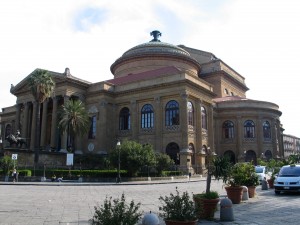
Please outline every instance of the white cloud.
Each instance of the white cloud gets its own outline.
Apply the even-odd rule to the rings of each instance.
[[[167,0],[163,1],[133,0],[124,1],[68,0],[63,1],[53,0],[40,1],[36,0],[2,0],[0,4],[0,27],[1,31],[0,42],[0,74],[2,78],[0,85],[0,108],[15,104],[15,98],[9,94],[10,84],[16,84],[36,68],[41,68],[59,72],[63,72],[65,67],[69,67],[73,75],[94,82],[111,79],[110,65],[127,50],[132,47],[151,40],[150,31],[157,29],[163,33],[161,40],[174,44],[183,44],[187,46],[211,52],[221,59],[246,78],[246,83],[249,87],[248,98],[270,101],[278,104],[283,112],[281,120],[287,132],[300,137],[298,127],[300,122],[294,108],[297,94],[297,85],[296,81],[300,34],[300,20],[299,16],[300,4],[297,0],[246,0],[242,1],[232,0],[223,1],[219,0],[209,1],[193,0],[181,1]]]

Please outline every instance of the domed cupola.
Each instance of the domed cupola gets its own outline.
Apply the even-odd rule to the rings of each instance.
[[[153,38],[150,42],[138,45],[132,48],[127,51],[111,65],[111,72],[114,74],[115,78],[125,76],[130,74],[134,74],[157,69],[165,67],[173,66],[183,71],[189,71],[194,73],[196,77],[199,71],[200,73],[200,66],[198,62],[193,58],[190,55],[187,51],[177,46],[167,43],[162,42],[158,39],[161,34],[159,31],[153,31],[149,34],[153,36]]]

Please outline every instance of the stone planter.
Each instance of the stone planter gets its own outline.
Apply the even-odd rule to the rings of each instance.
[[[217,205],[219,201],[219,198],[215,199],[210,199],[200,198],[194,197],[195,204],[198,210],[197,215],[199,219],[210,219],[214,218],[214,214],[217,209]]]
[[[270,188],[274,188],[274,180],[273,179],[269,179],[267,180],[269,187]]]
[[[228,186],[230,187],[225,187],[227,194],[228,198],[232,201],[233,204],[240,204],[242,200],[243,188],[242,186]]]
[[[253,198],[255,196],[256,190],[256,186],[247,186],[248,190],[249,198]]]

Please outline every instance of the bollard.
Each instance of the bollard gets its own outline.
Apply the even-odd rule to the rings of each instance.
[[[266,180],[266,178],[262,180],[262,190],[268,190],[268,184]]]
[[[243,188],[243,190],[242,201],[249,200],[249,196],[248,189],[246,186],[242,186]]]
[[[234,217],[233,213],[232,202],[229,198],[225,198],[220,201],[220,220],[223,221],[234,221]]]
[[[142,221],[142,225],[160,225],[160,222],[158,216],[150,211],[150,213],[146,213],[143,218]]]

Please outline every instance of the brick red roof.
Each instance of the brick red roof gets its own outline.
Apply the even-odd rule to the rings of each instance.
[[[141,80],[145,80],[161,76],[165,75],[176,74],[181,72],[180,70],[173,66],[168,66],[170,67],[165,67],[149,71],[139,73],[135,74],[129,74],[126,76],[108,80],[106,81],[115,85],[119,85],[133,82]]]

